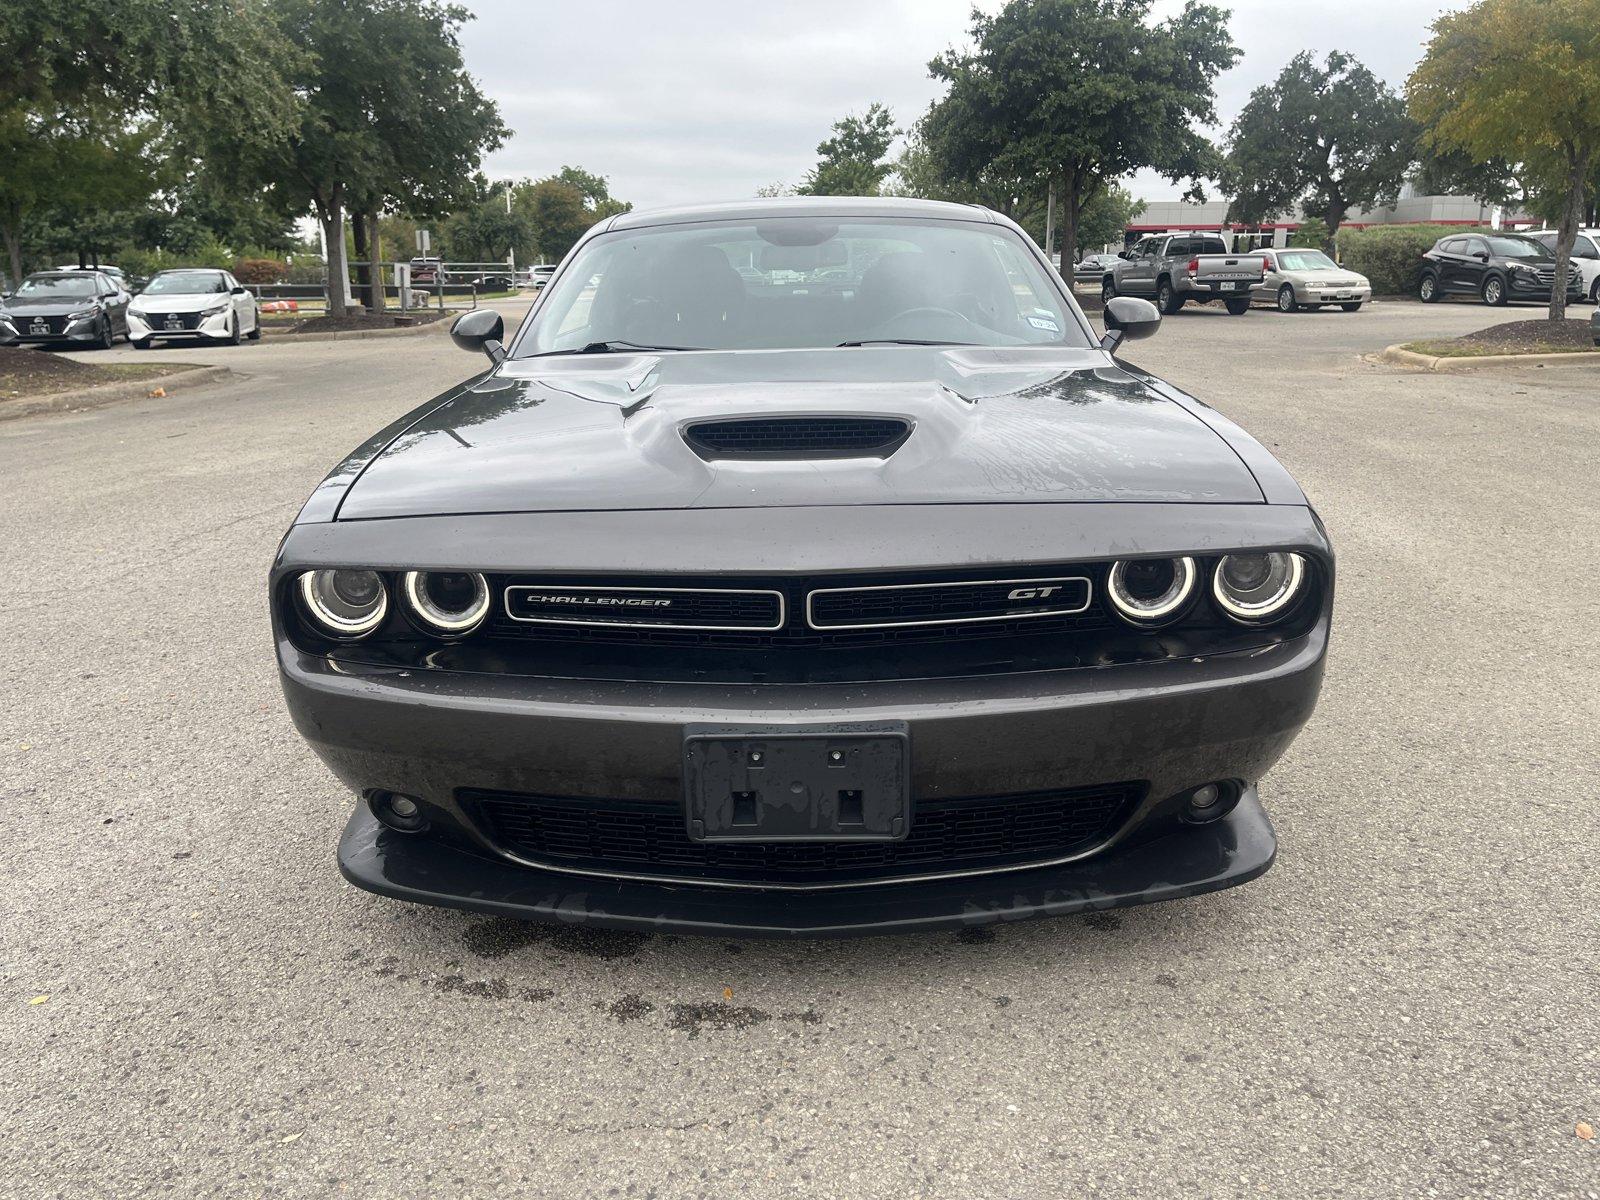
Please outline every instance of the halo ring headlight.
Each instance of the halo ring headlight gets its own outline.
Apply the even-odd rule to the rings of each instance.
[[[461,636],[474,630],[487,616],[490,605],[489,589],[483,574],[474,572],[441,572],[409,571],[403,575],[402,589],[409,611],[429,632],[445,636]]]
[[[299,597],[305,614],[325,633],[339,638],[360,638],[370,633],[382,624],[388,612],[388,593],[381,576],[371,570],[337,569],[321,569],[302,572],[298,580]]]
[[[1171,559],[1137,560],[1118,560],[1113,563],[1107,578],[1107,591],[1113,607],[1125,620],[1138,625],[1160,624],[1175,616],[1193,597],[1199,572],[1192,557],[1185,556]]]
[[[1287,611],[1300,596],[1307,575],[1304,557],[1298,553],[1275,551],[1271,552],[1224,555],[1218,562],[1213,574],[1212,593],[1218,605],[1227,616],[1240,623],[1258,624],[1273,620]]]

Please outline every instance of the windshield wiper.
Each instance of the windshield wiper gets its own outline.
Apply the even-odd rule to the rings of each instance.
[[[581,348],[543,352],[529,357],[541,357],[559,355],[615,353],[622,353],[634,351],[694,351],[708,349],[704,347],[641,344],[623,340],[607,340],[588,343]]]
[[[935,340],[900,338],[879,338],[844,341],[836,344],[836,348],[861,347],[875,345],[943,346],[971,346],[977,343],[972,343],[939,339]]]

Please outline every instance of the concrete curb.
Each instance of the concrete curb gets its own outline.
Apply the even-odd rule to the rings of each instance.
[[[1376,358],[1395,365],[1441,373],[1453,373],[1484,367],[1511,365],[1536,366],[1568,365],[1573,366],[1600,364],[1600,350],[1559,353],[1508,355],[1492,355],[1469,357],[1442,357],[1425,355],[1405,349],[1401,344],[1387,346]]]
[[[351,330],[307,333],[301,334],[284,331],[273,333],[271,326],[264,326],[264,342],[289,345],[305,342],[417,336],[433,332],[446,332],[453,322],[452,316],[422,325],[371,330]]]
[[[162,388],[168,393],[218,382],[234,374],[227,366],[203,366],[164,376],[106,384],[89,388],[9,401],[0,401],[0,421],[57,412],[95,408],[122,401],[147,397],[151,389]]]

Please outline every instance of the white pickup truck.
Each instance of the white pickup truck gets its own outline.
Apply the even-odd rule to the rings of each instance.
[[[1105,300],[1122,294],[1152,298],[1164,315],[1175,313],[1187,302],[1223,301],[1231,315],[1241,315],[1249,310],[1251,293],[1264,276],[1263,258],[1259,254],[1229,253],[1223,238],[1216,234],[1174,232],[1148,236],[1120,254],[1114,266],[1102,278],[1102,293]]]

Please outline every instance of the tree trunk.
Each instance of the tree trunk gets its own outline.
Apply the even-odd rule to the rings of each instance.
[[[1549,306],[1549,320],[1562,321],[1566,316],[1566,288],[1565,283],[1580,220],[1584,210],[1589,153],[1567,147],[1568,180],[1558,228],[1555,280]]]
[[[20,225],[8,224],[0,228],[0,232],[3,236],[9,261],[10,271],[8,281],[9,288],[16,289],[22,278],[22,266],[20,252]]]
[[[370,268],[369,275],[371,286],[368,303],[370,311],[375,314],[384,313],[386,306],[382,248],[379,221],[379,214],[374,210],[369,213],[367,217]]]
[[[1330,201],[1324,212],[1324,219],[1327,229],[1327,243],[1321,248],[1331,257],[1335,254],[1336,235],[1347,214],[1348,205],[1340,201]]]
[[[1078,260],[1077,233],[1082,210],[1087,198],[1082,195],[1082,179],[1079,171],[1075,165],[1066,165],[1063,169],[1060,222],[1058,241],[1061,258],[1063,279],[1070,281],[1071,277],[1067,263],[1076,264]]]
[[[370,281],[370,258],[368,252],[369,239],[366,212],[357,206],[350,215],[352,227],[354,254],[354,267],[356,285],[354,294],[358,305],[368,304]]]
[[[346,315],[345,297],[348,278],[344,241],[344,226],[341,189],[336,189],[327,201],[317,201],[317,212],[326,244],[327,266],[327,311],[329,316],[342,317]]]

